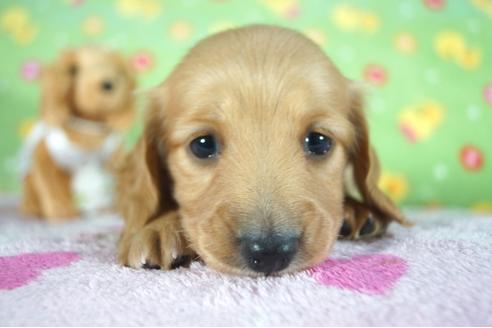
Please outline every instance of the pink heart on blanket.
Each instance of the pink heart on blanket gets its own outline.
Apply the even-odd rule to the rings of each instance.
[[[368,294],[384,294],[387,290],[391,289],[394,285],[403,275],[407,271],[408,267],[407,263],[402,259],[394,255],[382,254],[376,254],[372,255],[366,255],[356,256],[350,259],[329,259],[314,268],[309,269],[309,274],[315,278],[318,282],[326,285],[330,285],[345,289],[353,290]]]
[[[58,267],[67,266],[74,261],[80,259],[80,257],[76,252],[47,252],[45,253],[27,253],[14,256],[6,256],[0,257],[0,290],[5,289],[10,290],[27,284],[39,276],[43,270]]]

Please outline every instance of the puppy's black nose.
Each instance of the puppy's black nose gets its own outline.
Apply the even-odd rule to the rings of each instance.
[[[112,82],[108,80],[101,82],[101,89],[106,92],[108,92],[112,91],[114,86]]]
[[[249,268],[257,272],[262,273],[269,274],[280,271],[288,267],[288,266],[297,252],[299,247],[299,241],[297,237],[269,236],[257,238],[251,237],[240,239],[241,254],[246,261]]]

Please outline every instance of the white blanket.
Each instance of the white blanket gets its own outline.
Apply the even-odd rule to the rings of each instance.
[[[247,325],[254,326],[277,325],[492,325],[492,217],[458,210],[436,211],[406,211],[409,216],[417,221],[417,225],[409,230],[392,224],[386,237],[370,242],[338,242],[330,258],[324,264],[310,270],[287,276],[256,279],[220,274],[199,263],[193,263],[191,268],[181,268],[174,271],[138,270],[122,267],[116,263],[116,244],[122,223],[115,215],[80,219],[66,224],[50,225],[35,220],[20,218],[10,202],[0,207],[0,325]]]

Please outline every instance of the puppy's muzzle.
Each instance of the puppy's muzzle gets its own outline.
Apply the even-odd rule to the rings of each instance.
[[[258,273],[269,274],[275,273],[287,268],[296,254],[299,248],[299,238],[290,236],[269,234],[262,236],[251,236],[240,238],[240,246],[241,254],[250,269]]]

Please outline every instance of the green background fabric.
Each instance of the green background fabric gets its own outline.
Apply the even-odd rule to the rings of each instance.
[[[367,113],[370,124],[372,141],[378,151],[383,168],[381,187],[398,202],[407,205],[438,206],[463,206],[484,210],[492,207],[492,2],[484,0],[462,1],[426,0],[325,1],[267,0],[191,0],[175,1],[137,0],[91,1],[76,0],[44,1],[0,1],[0,192],[17,192],[19,188],[15,156],[25,135],[37,116],[39,93],[37,78],[40,67],[53,60],[62,48],[90,44],[98,44],[118,49],[132,61],[139,73],[139,89],[146,89],[162,81],[188,49],[198,40],[216,31],[252,23],[268,23],[289,27],[306,34],[321,46],[346,76],[367,83]],[[128,135],[129,143],[134,140],[141,128],[138,121]]]

